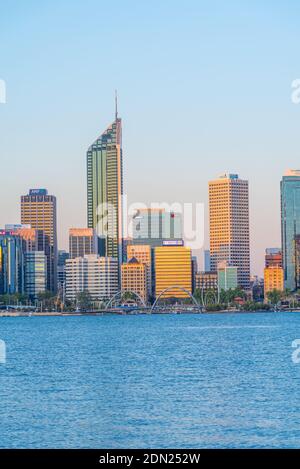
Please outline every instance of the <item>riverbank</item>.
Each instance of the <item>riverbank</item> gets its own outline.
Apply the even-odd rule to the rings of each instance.
[[[106,310],[94,312],[34,312],[12,311],[0,311],[0,317],[47,317],[68,317],[89,316],[93,317],[97,316],[126,315],[130,316],[137,315],[180,315],[203,314],[244,314],[267,313],[296,313],[296,312],[300,313],[300,309],[287,309],[283,311],[271,311],[273,310],[265,311],[230,310],[210,311],[205,311],[201,312],[193,311],[152,311],[154,312],[146,311]]]

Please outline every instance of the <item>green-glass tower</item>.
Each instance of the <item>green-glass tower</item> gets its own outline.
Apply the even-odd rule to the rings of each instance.
[[[87,152],[87,199],[88,227],[95,229],[99,238],[99,254],[106,257],[113,257],[118,259],[120,266],[122,259],[122,207],[123,185],[122,148],[122,129],[121,120],[118,116],[116,107],[116,114],[114,122],[103,132],[89,148]]]

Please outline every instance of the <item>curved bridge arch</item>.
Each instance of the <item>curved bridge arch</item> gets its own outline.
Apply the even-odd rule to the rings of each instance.
[[[209,290],[205,292],[204,286],[202,287],[201,292],[201,298],[202,306],[205,307],[207,306],[207,297],[210,295],[214,297],[215,303],[219,303],[220,301],[220,296],[219,285],[217,285],[217,289],[209,289]]]
[[[107,303],[105,309],[108,309],[112,304],[114,300],[120,296],[120,298],[121,300],[125,293],[129,293],[134,295],[136,299],[138,299],[145,308],[146,306],[146,304],[139,294],[134,291],[130,290],[120,290],[112,296]]]
[[[190,291],[189,291],[183,287],[177,285],[173,285],[173,286],[168,287],[161,292],[156,299],[152,306],[151,311],[152,312],[155,308],[160,298],[167,292],[174,289],[177,289],[184,292],[188,295],[200,312],[202,312],[201,307],[195,298]]]

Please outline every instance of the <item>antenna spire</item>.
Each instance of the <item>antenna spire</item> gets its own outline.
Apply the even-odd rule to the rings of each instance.
[[[118,97],[117,90],[115,90],[115,120],[119,119],[118,118]]]

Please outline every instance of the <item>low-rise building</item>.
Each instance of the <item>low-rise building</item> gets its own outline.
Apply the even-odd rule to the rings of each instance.
[[[217,274],[218,278],[218,285],[219,291],[223,291],[222,290],[226,291],[231,289],[232,290],[236,289],[238,286],[238,268],[235,266],[228,265],[225,261],[224,263],[220,263],[218,266]]]
[[[264,290],[265,298],[267,298],[268,293],[274,290],[283,291],[284,289],[284,271],[282,267],[276,266],[269,266],[271,267],[266,267],[264,270]]]
[[[207,271],[209,272],[197,272],[195,278],[195,289],[198,290],[204,291],[211,290],[217,290],[218,286],[218,276],[217,272]]]

